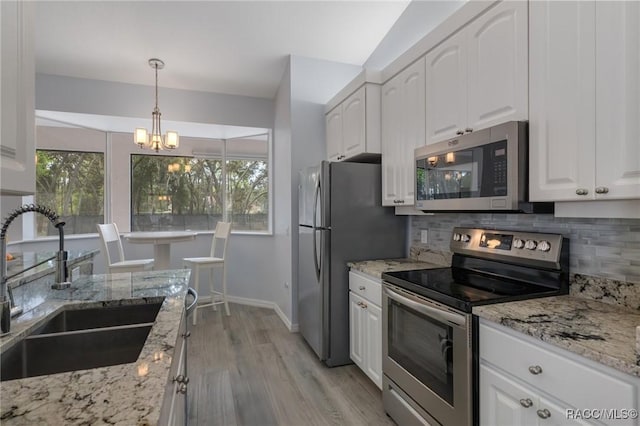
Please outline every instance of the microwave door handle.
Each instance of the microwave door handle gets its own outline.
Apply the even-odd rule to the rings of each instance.
[[[466,323],[466,319],[463,315],[457,314],[439,309],[425,304],[414,301],[387,288],[383,290],[389,298],[395,301],[411,308],[418,312],[438,320],[451,323],[460,327],[464,327]]]

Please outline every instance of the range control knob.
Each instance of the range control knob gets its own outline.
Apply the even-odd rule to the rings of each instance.
[[[515,239],[513,244],[514,248],[518,249],[522,249],[523,248],[525,244],[523,240],[521,239]]]
[[[460,241],[461,239],[461,235],[458,233],[454,233],[453,236],[453,240],[456,241]]]
[[[535,250],[537,246],[537,245],[536,241],[532,240],[527,240],[525,243],[524,248],[530,250]]]
[[[538,243],[537,250],[545,252],[547,252],[550,250],[551,246],[549,242],[544,240],[543,240]]]
[[[464,234],[462,234],[460,238],[462,242],[469,242],[471,238],[470,235]]]

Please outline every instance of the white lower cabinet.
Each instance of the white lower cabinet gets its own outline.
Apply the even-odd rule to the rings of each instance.
[[[185,315],[183,315],[180,324],[179,333],[174,351],[169,378],[165,388],[165,393],[159,423],[160,425],[177,426],[182,426],[187,424],[187,392],[189,381],[187,373],[187,339],[189,336],[187,329],[187,321]]]
[[[350,327],[350,357],[381,390],[382,388],[382,333],[381,286],[381,282],[354,272],[350,272],[350,291],[349,295]]]
[[[501,326],[481,320],[479,338],[480,371],[479,378],[480,426],[561,425],[639,425],[638,419],[628,415],[626,410],[638,410],[640,405],[640,379],[626,374]],[[609,410],[609,414],[603,414],[594,410]]]

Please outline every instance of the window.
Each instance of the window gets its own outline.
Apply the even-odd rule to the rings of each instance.
[[[232,229],[236,230],[259,231],[267,231],[269,220],[269,190],[268,167],[268,140],[266,135],[249,139],[236,139],[226,141],[226,174],[227,220],[232,222]]]
[[[96,224],[104,222],[104,154],[88,152],[44,150],[38,149],[37,153],[35,202],[53,209],[66,223],[64,228],[65,234],[71,234],[92,233],[96,232]],[[37,236],[58,235],[58,230],[51,226],[49,220],[41,215],[35,215]]]
[[[196,157],[173,156],[146,154],[131,154],[131,222],[133,231],[170,230],[213,230],[219,220],[232,221],[233,230],[263,232],[269,231],[269,199],[268,134],[258,137],[220,141],[211,141],[209,151]]]

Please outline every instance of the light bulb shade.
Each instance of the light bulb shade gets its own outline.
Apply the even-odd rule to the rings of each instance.
[[[165,136],[165,146],[170,149],[173,149],[178,148],[179,144],[179,136],[177,132],[173,131],[167,131],[166,135]]]
[[[452,152],[448,152],[450,153],[446,153],[446,163],[454,163],[455,161],[455,154]]]
[[[135,143],[141,147],[148,144],[148,134],[146,129],[142,128],[136,128],[134,134],[134,143]]]

